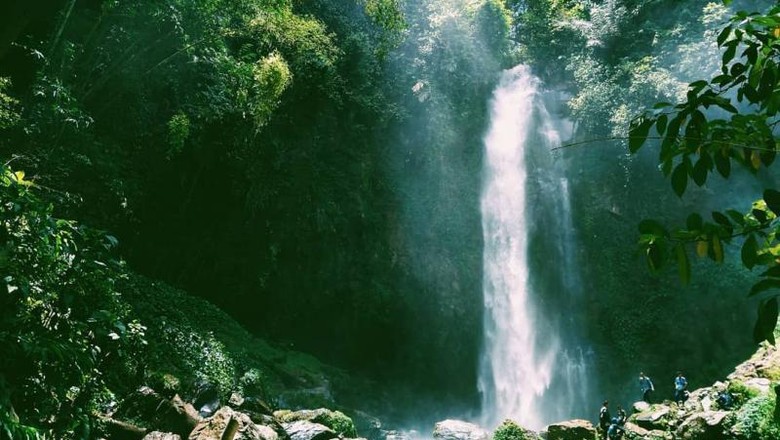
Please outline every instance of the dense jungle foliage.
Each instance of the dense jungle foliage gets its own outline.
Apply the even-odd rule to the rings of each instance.
[[[501,70],[519,62],[530,64],[549,87],[566,93],[562,114],[576,123],[575,140],[557,152],[570,181],[586,308],[567,312],[584,319],[603,392],[629,398],[638,369],[660,378],[679,368],[694,370],[693,385],[716,379],[752,350],[751,317],[755,304],[743,299],[756,279],[731,258],[719,267],[696,261],[687,287],[674,277],[649,274],[643,256],[633,254],[640,219],[652,217],[665,224],[684,224],[689,211],[710,212],[726,203],[744,211],[775,180],[764,167],[757,181],[734,170],[728,181],[712,179],[679,198],[670,190],[649,148],[632,157],[626,140],[631,119],[654,101],[684,102],[690,81],[714,77],[722,66],[717,35],[736,9],[763,10],[774,2],[744,1],[730,5],[705,1],[641,0],[418,0],[237,0],[83,1],[9,2],[0,7],[0,156],[2,160],[0,262],[6,287],[0,311],[0,403],[22,433],[27,425],[58,433],[94,429],[96,413],[126,391],[119,377],[150,381],[159,373],[176,373],[194,382],[205,377],[225,389],[255,368],[271,376],[272,362],[248,349],[262,343],[236,330],[213,333],[226,318],[199,316],[197,310],[212,310],[192,297],[210,300],[255,334],[381,381],[412,414],[431,401],[442,414],[472,410],[478,403],[475,386],[482,328],[482,246],[479,202],[487,102]],[[537,267],[549,264],[542,250],[530,262]],[[178,346],[181,361],[164,364]],[[560,314],[552,300],[542,306]]]

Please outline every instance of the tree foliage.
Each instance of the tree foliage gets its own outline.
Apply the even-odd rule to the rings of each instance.
[[[714,172],[728,179],[733,164],[745,167],[754,172],[772,165],[777,153],[777,130],[780,93],[777,88],[780,66],[780,7],[775,7],[764,13],[738,12],[717,36],[717,42],[722,51],[720,74],[708,80],[700,80],[689,84],[685,101],[676,105],[662,102],[632,121],[629,142],[630,152],[636,152],[652,134],[653,127],[660,140],[659,163],[663,173],[671,179],[671,187],[680,198],[691,183],[701,187]],[[734,210],[714,211],[708,220],[697,213],[690,214],[684,227],[668,230],[658,222],[646,220],[639,224],[641,246],[651,269],[657,270],[668,261],[676,261],[681,279],[686,283],[691,279],[689,254],[692,250],[701,257],[708,256],[716,262],[724,261],[724,244],[741,243],[741,262],[748,269],[762,267],[761,279],[751,288],[749,296],[761,296],[754,332],[756,342],[767,340],[774,343],[774,329],[777,323],[780,280],[780,242],[777,237],[780,232],[780,192],[773,188],[764,190],[763,199],[755,201],[748,213]]]
[[[508,38],[511,20],[503,1],[304,0],[300,1],[164,0],[152,3],[136,1],[61,2],[48,5],[28,28],[21,30],[7,51],[0,47],[2,74],[12,78],[6,95],[16,101],[0,101],[0,111],[12,109],[20,123],[0,132],[0,156],[11,159],[39,184],[71,194],[55,207],[58,215],[111,231],[120,239],[119,252],[135,270],[213,301],[256,331],[309,350],[335,363],[407,380],[411,371],[419,371],[413,381],[447,394],[473,394],[468,371],[456,393],[443,375],[432,380],[418,366],[440,363],[454,370],[474,371],[479,321],[479,224],[475,214],[485,103],[499,70],[512,56]],[[432,325],[422,336],[413,327],[422,318]],[[452,320],[468,323],[453,329]]]
[[[106,376],[111,369],[132,374],[133,361],[125,356],[134,345],[143,343],[144,328],[135,320],[128,320],[128,307],[120,299],[115,285],[124,271],[111,254],[116,238],[52,215],[52,205],[33,194],[32,185],[21,171],[14,172],[4,166],[0,180],[0,266],[3,274],[0,316],[0,403],[0,422],[9,438],[50,433],[57,438],[86,437],[94,424],[94,413],[100,406],[106,391]]]

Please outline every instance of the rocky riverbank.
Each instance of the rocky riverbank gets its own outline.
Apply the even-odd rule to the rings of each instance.
[[[457,420],[447,420],[437,423],[430,434],[407,433],[384,429],[379,419],[357,411],[336,411],[324,408],[299,410],[275,409],[258,397],[234,392],[226,403],[214,396],[210,399],[200,397],[194,402],[186,402],[176,393],[165,395],[148,387],[141,387],[103,418],[108,438],[124,440],[329,440],[337,439],[410,440],[418,436],[440,440],[595,440],[598,434],[592,422],[587,420],[571,420],[552,424],[538,432],[526,429],[508,420],[492,432],[475,424]],[[624,427],[626,440],[762,440],[780,438],[780,421],[777,398],[780,385],[780,352],[777,347],[766,344],[761,346],[752,358],[737,366],[728,377],[709,386],[693,390],[683,404],[666,401],[657,404],[635,403]]]

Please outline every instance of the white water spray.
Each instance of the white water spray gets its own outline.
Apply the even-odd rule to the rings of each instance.
[[[484,245],[484,267],[485,335],[479,385],[483,400],[483,424],[492,427],[505,418],[510,418],[529,428],[538,429],[558,419],[582,415],[577,409],[587,405],[587,367],[582,347],[573,347],[560,331],[564,324],[560,313],[553,317],[544,316],[534,301],[547,292],[533,292],[528,249],[533,217],[528,213],[545,208],[528,206],[532,201],[530,174],[536,176],[535,186],[544,192],[544,200],[552,201],[548,211],[562,210],[552,215],[556,224],[545,225],[550,234],[559,234],[550,241],[549,264],[557,269],[552,272],[560,289],[576,295],[580,288],[570,244],[573,240],[566,180],[550,169],[542,180],[537,172],[527,164],[531,157],[550,157],[549,148],[560,142],[560,134],[540,99],[539,82],[524,65],[505,72],[491,102],[491,123],[484,140],[486,168],[481,203]]]

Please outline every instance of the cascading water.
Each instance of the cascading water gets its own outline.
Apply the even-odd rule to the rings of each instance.
[[[552,159],[550,148],[560,143],[560,132],[566,127],[552,118],[543,104],[538,81],[524,65],[505,72],[491,102],[491,123],[484,140],[486,165],[481,202],[484,245],[484,269],[485,335],[479,385],[482,396],[483,425],[492,427],[505,418],[510,418],[529,428],[537,429],[557,420],[588,416],[589,394],[587,351],[577,339],[576,302],[581,289],[575,258],[573,224],[570,213],[567,181]],[[544,255],[528,252],[532,240],[542,244]],[[542,298],[558,307],[544,309],[537,304]],[[543,235],[536,229],[539,223],[544,224]]]

